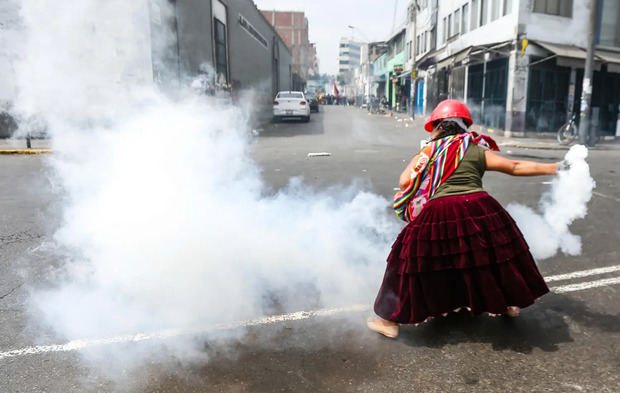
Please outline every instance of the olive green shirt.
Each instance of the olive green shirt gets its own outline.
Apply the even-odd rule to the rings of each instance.
[[[464,157],[455,171],[440,185],[435,194],[431,199],[447,196],[460,195],[483,191],[482,184],[482,178],[486,169],[485,149],[472,142],[468,147]]]

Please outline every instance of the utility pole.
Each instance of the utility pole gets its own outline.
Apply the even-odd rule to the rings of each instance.
[[[579,144],[585,144],[590,142],[595,138],[590,138],[591,134],[590,125],[590,117],[592,90],[593,66],[594,50],[596,34],[596,28],[598,4],[598,0],[591,0],[589,22],[587,40],[587,51],[584,74],[583,80],[580,110],[579,139]]]

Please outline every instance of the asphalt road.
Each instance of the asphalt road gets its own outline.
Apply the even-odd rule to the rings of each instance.
[[[113,383],[102,370],[93,370],[82,362],[79,349],[37,346],[64,343],[40,341],[46,328],[28,322],[28,287],[50,284],[49,267],[63,262],[39,250],[58,224],[59,194],[51,191],[45,162],[50,156],[0,156],[0,392],[104,392],[119,391],[154,392],[551,392],[620,392],[620,285],[587,286],[564,293],[549,293],[515,320],[483,316],[472,319],[467,313],[454,314],[416,327],[404,327],[398,340],[387,340],[365,329],[364,323],[369,311],[342,311],[329,316],[304,316],[298,320],[256,325],[241,332],[238,342],[204,342],[204,352],[209,355],[209,362],[197,365],[173,359],[157,360]],[[365,188],[391,199],[400,172],[426,135],[418,122],[400,122],[384,116],[370,116],[355,107],[323,107],[308,123],[288,122],[266,126],[253,141],[252,154],[262,169],[262,176],[274,192],[285,185],[292,176],[303,176],[305,182],[319,188],[360,180]],[[592,151],[589,160],[597,187],[586,218],[573,224],[572,231],[583,238],[582,255],[570,258],[562,255],[540,262],[540,271],[547,277],[618,265],[620,186],[618,151]],[[515,201],[534,207],[549,178],[513,178],[490,172],[485,177],[485,188],[503,204]],[[561,158],[563,151],[511,149],[502,153],[515,157],[553,162]],[[619,278],[619,270],[580,276],[574,274],[563,280],[550,282],[551,287]],[[332,155],[308,158],[308,153],[327,152]],[[38,349],[30,352],[22,349],[33,346]],[[107,345],[141,345],[128,343]]]

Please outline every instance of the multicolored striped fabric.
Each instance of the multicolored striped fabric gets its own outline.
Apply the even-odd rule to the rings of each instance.
[[[456,170],[464,156],[471,142],[496,151],[500,150],[492,138],[472,132],[467,132],[442,138],[432,142],[420,152],[421,159],[412,171],[411,180],[407,188],[398,192],[394,197],[394,211],[403,221],[410,222],[418,216],[424,205],[435,193],[441,184]]]

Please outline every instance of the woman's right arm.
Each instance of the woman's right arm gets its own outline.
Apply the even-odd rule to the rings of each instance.
[[[410,162],[406,167],[401,174],[399,178],[399,186],[401,190],[401,191],[407,188],[409,184],[411,181],[411,177],[412,171],[418,161],[420,157],[419,153],[418,155],[414,156]]]
[[[490,151],[485,151],[485,158],[487,170],[503,172],[504,173],[515,176],[553,175],[557,173],[558,167],[557,163],[541,163],[530,161],[512,160],[503,157]]]

